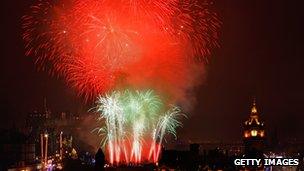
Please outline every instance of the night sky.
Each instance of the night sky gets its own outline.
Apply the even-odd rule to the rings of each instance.
[[[279,138],[283,140],[290,139],[304,139],[304,117],[303,113],[304,107],[304,78],[302,70],[304,62],[303,39],[304,21],[303,6],[299,3],[286,1],[238,0],[219,0],[214,3],[223,25],[221,30],[220,47],[214,51],[209,63],[205,83],[196,90],[196,104],[188,119],[185,120],[183,128],[178,130],[180,138],[193,141],[212,140],[234,141],[241,140],[241,124],[248,118],[253,96],[256,96],[258,108],[269,132],[277,128]],[[50,76],[46,73],[37,71],[32,58],[24,56],[24,48],[21,36],[21,25],[20,18],[25,13],[32,1],[28,0],[3,0],[1,6],[1,70],[0,109],[1,115],[0,124],[2,129],[11,127],[15,122],[17,126],[24,122],[25,115],[29,112],[43,107],[43,99],[47,96],[48,104],[52,111],[63,111],[80,112],[88,109],[88,105],[82,105],[82,99],[76,96],[75,92],[66,86],[62,80]]]

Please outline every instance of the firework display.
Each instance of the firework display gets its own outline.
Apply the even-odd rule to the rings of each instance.
[[[204,61],[210,54],[210,50],[218,45],[218,32],[220,25],[216,15],[210,8],[211,4],[207,1],[192,0],[72,0],[50,1],[40,0],[32,6],[30,12],[22,18],[23,38],[26,44],[26,55],[35,57],[36,64],[40,70],[45,70],[66,80],[67,85],[73,88],[87,101],[98,99],[97,111],[100,112],[100,119],[105,125],[97,130],[103,137],[103,147],[108,149],[108,158],[110,163],[130,162],[139,163],[143,160],[157,162],[164,136],[167,132],[175,135],[175,127],[182,125],[178,119],[181,114],[180,108],[169,104],[176,104],[187,94],[187,90],[192,89],[200,80],[200,76],[204,70]]]
[[[110,94],[99,97],[98,102],[98,107],[97,109],[101,114],[99,119],[105,120],[105,124],[103,127],[94,129],[104,137],[102,143],[103,147],[108,148],[109,156],[110,163],[131,162],[139,163],[143,160],[157,162],[164,135],[167,132],[175,135],[175,128],[181,125],[181,124],[178,120],[182,115],[179,108],[174,106],[169,106],[165,107],[165,105],[160,98],[152,90],[144,91],[137,91],[126,90],[122,91],[115,91]]]

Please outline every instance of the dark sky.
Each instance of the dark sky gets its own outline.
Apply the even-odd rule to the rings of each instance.
[[[221,47],[215,50],[208,66],[208,73],[206,81],[197,91],[197,104],[190,116],[184,123],[183,129],[178,130],[180,137],[194,141],[203,140],[241,140],[241,125],[248,116],[252,97],[256,97],[260,113],[266,124],[269,132],[277,126],[280,139],[304,139],[304,117],[303,113],[304,107],[304,79],[302,70],[304,62],[303,43],[304,20],[303,5],[295,1],[235,0],[217,0],[215,5],[223,24],[220,41]],[[1,72],[0,107],[1,117],[0,122],[1,128],[7,127],[15,123],[22,123],[25,115],[30,111],[43,106],[43,98],[47,97],[50,108],[54,111],[69,111],[76,112],[84,109],[81,99],[77,97],[73,91],[64,85],[63,81],[49,76],[42,72],[37,72],[31,58],[24,56],[24,47],[21,39],[20,18],[32,2],[28,0],[3,0],[1,6]]]

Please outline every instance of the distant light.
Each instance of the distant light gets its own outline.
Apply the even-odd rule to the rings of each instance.
[[[37,168],[39,171],[42,167],[42,165],[40,163],[38,166],[37,164]]]
[[[245,138],[248,138],[249,136],[248,132],[247,134],[246,132],[244,135]]]
[[[257,135],[257,130],[252,130],[251,132],[251,136],[256,137]]]
[[[261,131],[260,134],[261,137],[264,137],[264,131]]]
[[[253,113],[257,113],[257,110],[255,106],[253,108],[252,106],[251,112]]]

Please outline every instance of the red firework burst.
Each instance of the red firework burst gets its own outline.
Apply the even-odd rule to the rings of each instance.
[[[23,17],[23,26],[24,30],[23,37],[26,43],[26,54],[35,56],[38,68],[54,73],[66,78],[68,84],[88,99],[94,98],[99,94],[117,87],[126,85],[135,87],[146,86],[157,87],[162,91],[173,90],[180,83],[183,87],[193,80],[187,78],[195,69],[197,64],[188,59],[203,59],[209,55],[212,48],[217,45],[219,22],[215,13],[210,10],[209,3],[196,0],[153,0],[120,0],[116,1],[106,0],[82,0],[62,1],[56,4],[40,0],[37,4],[31,7],[31,12]]]

